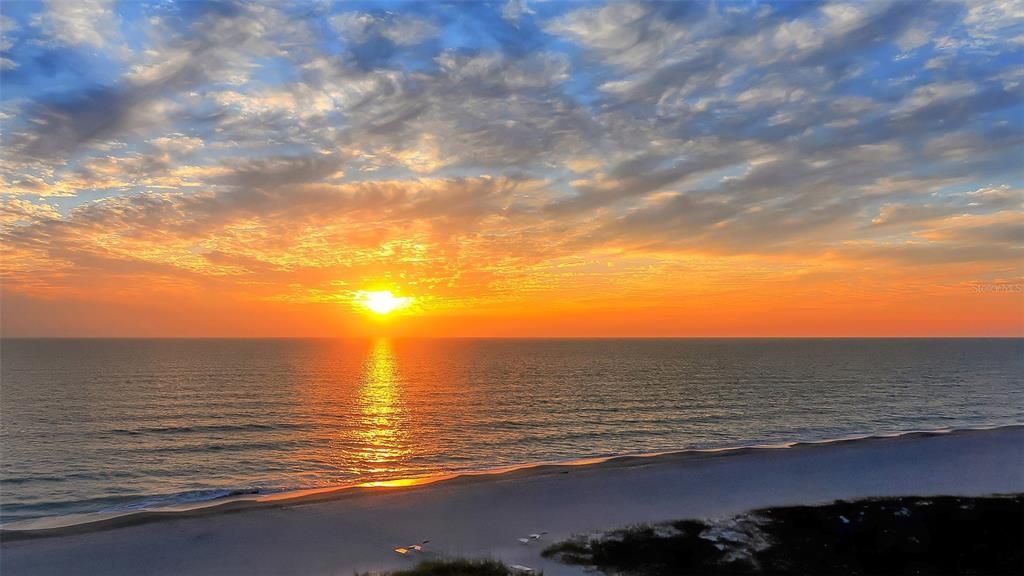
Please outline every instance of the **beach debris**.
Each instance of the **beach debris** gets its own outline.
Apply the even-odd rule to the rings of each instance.
[[[530,543],[535,540],[539,540],[549,532],[544,531],[537,533],[530,534],[526,537],[516,539],[521,543],[525,545]]]
[[[429,540],[425,540],[420,543],[407,545],[394,548],[394,551],[399,554],[404,556],[409,554],[413,552],[423,552],[423,546],[431,541]]]
[[[844,524],[850,524],[850,520],[844,516],[840,514],[839,518],[842,522]]]
[[[515,564],[508,567],[513,574],[522,574],[526,575],[530,574],[534,574],[535,571],[531,568],[523,565]]]

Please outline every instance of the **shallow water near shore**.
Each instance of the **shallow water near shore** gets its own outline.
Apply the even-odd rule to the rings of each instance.
[[[231,497],[347,485],[614,455],[805,442],[907,431],[1001,426],[1018,423],[1024,407],[1024,341],[1019,339],[685,340],[3,340],[0,439],[4,448],[0,478],[3,522],[59,515],[157,509]]]

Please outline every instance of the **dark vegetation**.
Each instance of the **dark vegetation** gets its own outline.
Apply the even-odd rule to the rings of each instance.
[[[871,499],[852,502],[839,501],[829,505],[768,508],[719,522],[682,521],[654,526],[637,526],[590,537],[579,537],[550,546],[543,556],[595,568],[605,573],[645,576],[677,576],[687,574],[814,574],[818,575],[901,574],[947,574],[970,575],[1024,574],[1024,495],[1000,497],[970,498],[951,497]]]

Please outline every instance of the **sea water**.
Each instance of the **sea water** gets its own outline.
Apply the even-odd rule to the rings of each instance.
[[[605,456],[693,449],[770,445],[915,431],[1003,426],[1024,422],[1024,339],[686,339],[480,340],[4,339],[0,349],[0,522],[68,514],[157,508],[251,492],[267,493]]]

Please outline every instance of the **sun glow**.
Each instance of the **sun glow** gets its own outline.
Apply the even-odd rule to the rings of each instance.
[[[374,313],[381,315],[386,315],[396,310],[409,306],[413,299],[410,297],[400,297],[396,296],[390,291],[361,291],[356,294],[356,302]]]

